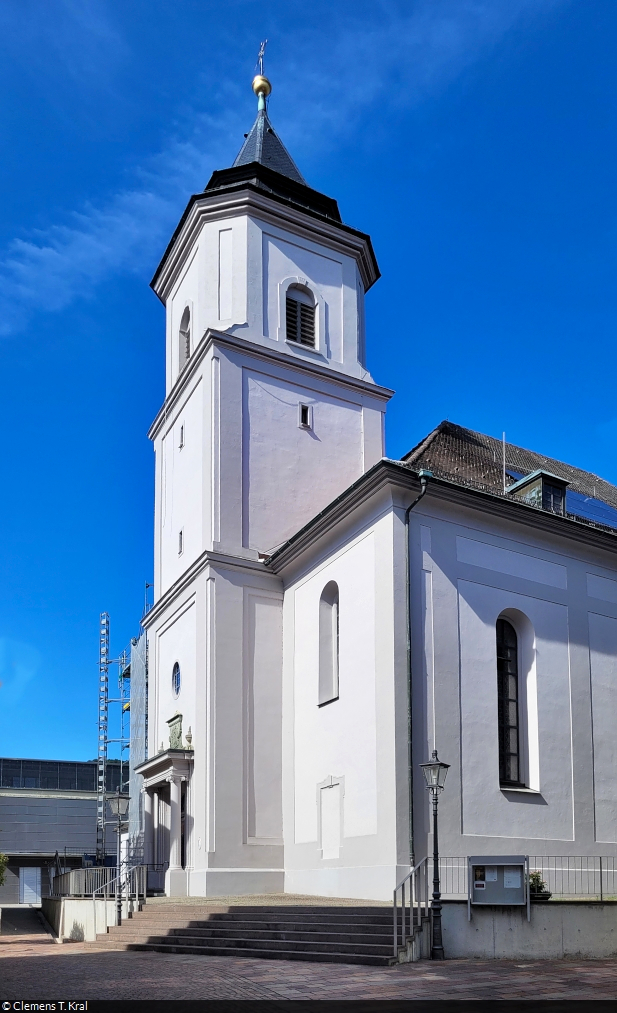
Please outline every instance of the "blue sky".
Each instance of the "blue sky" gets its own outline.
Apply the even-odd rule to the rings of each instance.
[[[117,654],[139,627],[145,581],[152,576],[153,460],[146,432],[163,398],[164,312],[147,284],[190,193],[203,189],[212,170],[231,164],[256,113],[250,85],[259,41],[269,38],[266,68],[274,86],[269,115],[311,185],[338,199],[344,220],[371,234],[383,275],[367,300],[369,365],[377,381],[397,390],[388,415],[387,454],[399,457],[444,418],[575,463],[617,483],[615,378],[617,373],[615,269],[617,230],[615,103],[617,7],[613,0],[356,0],[349,2],[145,0],[4,0],[0,6],[0,178],[0,367],[5,431],[1,459],[4,493],[0,501],[0,755],[86,759],[95,756],[98,613],[111,613],[113,652]]]

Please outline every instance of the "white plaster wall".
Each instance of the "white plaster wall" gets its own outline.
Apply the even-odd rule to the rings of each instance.
[[[310,249],[300,241],[292,242],[264,232],[263,237],[264,311],[263,334],[277,340],[284,339],[285,321],[282,312],[284,305],[281,289],[282,283],[291,278],[304,280],[315,296],[323,300],[325,333],[319,334],[317,346],[325,357],[339,362],[343,362],[343,269],[342,258],[323,248],[319,249],[312,243]]]
[[[167,720],[180,712],[183,717],[182,728],[184,737],[189,727],[195,730],[196,666],[196,624],[197,620],[195,598],[191,598],[178,608],[156,632],[154,647],[156,653],[157,719],[155,743],[157,752],[162,741],[165,749],[169,747],[169,738]],[[181,676],[181,689],[178,698],[174,697],[172,690],[172,673],[175,662],[180,664]]]
[[[195,350],[204,333],[209,328],[225,331],[238,327],[246,330],[248,297],[248,221],[246,215],[237,215],[203,223],[178,272],[178,277],[167,300],[167,392],[171,389],[179,374],[179,327],[184,310],[187,305],[191,308],[191,352]]]
[[[160,443],[160,528],[158,532],[160,559],[159,594],[164,592],[191,564],[202,553],[204,546],[204,508],[202,492],[202,481],[204,458],[203,385],[198,377],[187,398],[162,436]],[[183,532],[183,552],[179,553],[179,531]],[[180,447],[180,434],[184,427],[184,445]]]
[[[202,259],[200,255],[200,245],[196,244],[185,264],[167,305],[168,355],[171,375],[175,381],[179,370],[179,328],[185,309],[189,308],[191,315],[191,352],[193,351],[200,336],[199,328],[201,312],[200,270]]]
[[[509,838],[516,837],[573,840],[572,775],[572,747],[567,610],[565,606],[462,580],[459,584],[459,617],[460,629],[463,798],[463,834]],[[539,791],[544,804],[521,806],[512,801],[512,793],[500,791],[497,725],[497,691],[495,623],[504,609],[515,609],[527,617],[535,633],[539,759]]]
[[[617,756],[614,745],[614,678],[617,667],[617,588],[614,555],[567,537],[561,537],[431,498],[430,493],[411,516],[414,719],[413,745],[415,769],[437,745],[440,757],[452,765],[440,804],[440,840],[443,854],[498,853],[557,855],[616,855],[617,833]],[[519,633],[522,768],[529,793],[499,787],[495,621],[504,611]],[[416,853],[420,857],[432,848],[428,801],[419,776],[415,778],[414,811]]]
[[[374,537],[371,533],[298,586],[294,593],[295,629],[295,674],[294,685],[295,707],[295,843],[315,842],[318,846],[318,786],[329,777],[344,777],[343,837],[373,836],[377,831],[376,718],[375,683],[375,573]],[[333,579],[339,585],[339,700],[318,708],[319,600],[324,586]]]
[[[202,221],[195,237],[178,266],[177,275],[166,303],[167,352],[167,392],[179,376],[179,325],[186,305],[191,309],[191,343],[193,351],[208,328],[229,332],[253,342],[284,351],[293,358],[323,363],[356,376],[368,377],[364,363],[364,290],[354,257],[312,239],[303,231],[277,227],[273,222],[265,223],[256,215],[240,212],[215,219]],[[284,306],[284,291],[290,279],[299,279],[311,288],[319,305],[318,348],[314,351],[286,341],[281,311]]]
[[[270,377],[266,373],[245,369],[244,374],[243,397],[243,543],[264,552],[283,542],[363,473],[363,446],[362,407],[357,403],[327,395],[319,390]],[[312,410],[312,429],[301,428],[298,423],[299,403],[308,404]]]
[[[589,612],[589,638],[592,698],[595,820],[595,837],[598,842],[617,844],[617,735],[615,731],[615,717],[617,713],[617,618]],[[592,589],[597,591],[598,585],[591,581]],[[605,580],[604,585],[616,584],[611,581]]]

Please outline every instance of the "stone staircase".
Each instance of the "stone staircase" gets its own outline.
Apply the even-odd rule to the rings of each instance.
[[[97,949],[144,950],[171,953],[378,965],[384,966],[399,960],[418,959],[411,955],[410,945],[400,949],[398,958],[393,958],[392,939],[392,914],[390,906],[366,905],[307,898],[308,903],[290,903],[280,899],[278,903],[257,904],[253,902],[223,904],[191,899],[193,903],[149,900],[141,910],[88,945]]]

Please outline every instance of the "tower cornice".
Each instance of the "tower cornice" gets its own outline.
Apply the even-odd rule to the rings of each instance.
[[[151,282],[151,286],[160,299],[165,302],[198,233],[205,222],[249,214],[274,226],[283,227],[300,236],[319,242],[332,249],[355,258],[366,291],[377,281],[380,275],[370,236],[331,218],[295,204],[276,194],[265,191],[252,182],[243,181],[224,189],[207,191],[192,196]]]
[[[327,382],[349,390],[365,393],[372,398],[387,403],[394,394],[393,390],[330,368],[317,363],[309,362],[263,346],[249,340],[209,329],[205,332],[187,366],[177,379],[156,416],[148,432],[149,440],[155,440],[166,420],[171,420],[175,409],[187,390],[194,382],[200,366],[212,346],[220,347],[281,366],[288,370],[319,377]]]

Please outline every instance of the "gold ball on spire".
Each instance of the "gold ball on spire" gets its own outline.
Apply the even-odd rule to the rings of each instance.
[[[267,77],[261,74],[259,74],[254,77],[252,84],[252,88],[256,96],[263,94],[265,98],[270,95],[272,88],[271,84]]]

